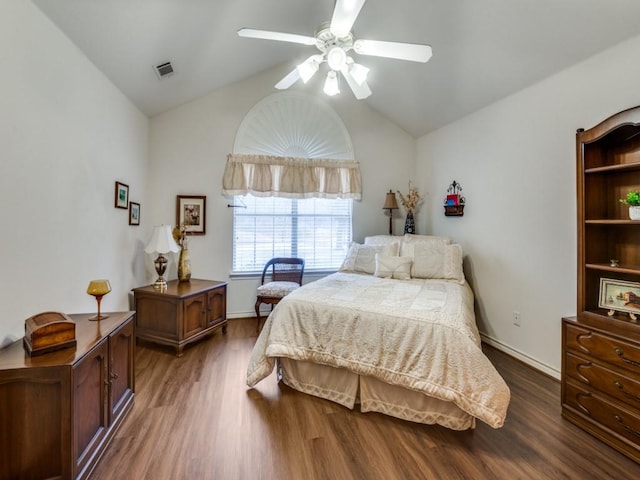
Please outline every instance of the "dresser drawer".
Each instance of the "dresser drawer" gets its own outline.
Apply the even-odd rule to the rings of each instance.
[[[592,420],[597,424],[613,432],[623,439],[629,444],[640,451],[640,417],[628,410],[623,406],[615,405],[609,402],[599,395],[590,392],[585,388],[572,381],[567,381],[565,387],[563,402],[576,411]]]
[[[565,374],[570,377],[576,380],[627,404],[632,408],[640,409],[640,379],[634,379],[615,371],[594,363],[588,359],[577,356],[570,353],[565,353]]]
[[[588,355],[610,364],[627,370],[640,376],[640,345],[624,341],[587,329],[564,323],[566,338],[566,348]]]

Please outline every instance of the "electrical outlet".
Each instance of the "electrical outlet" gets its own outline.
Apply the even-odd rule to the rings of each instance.
[[[516,311],[514,311],[513,314],[513,324],[516,326],[520,326],[521,324],[521,319],[520,312]]]

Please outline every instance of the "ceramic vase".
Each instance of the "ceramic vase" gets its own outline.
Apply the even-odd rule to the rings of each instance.
[[[186,282],[190,281],[191,276],[191,272],[190,257],[188,248],[185,245],[180,252],[178,264],[178,278],[179,282]]]
[[[413,213],[408,213],[406,217],[404,232],[405,234],[409,233],[410,234],[415,234],[415,223]]]
[[[630,206],[629,209],[629,218],[632,220],[640,220],[640,206]]]

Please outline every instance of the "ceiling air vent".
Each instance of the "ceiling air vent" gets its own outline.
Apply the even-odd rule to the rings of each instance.
[[[174,69],[170,61],[165,63],[161,64],[155,66],[154,69],[159,79],[163,79],[172,76],[174,73]]]

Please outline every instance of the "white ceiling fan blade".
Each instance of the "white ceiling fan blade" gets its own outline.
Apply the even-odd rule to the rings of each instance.
[[[406,60],[417,62],[426,62],[432,57],[432,48],[428,45],[403,43],[359,39],[354,42],[353,50],[357,53],[367,55]]]
[[[360,84],[358,84],[349,71],[347,66],[345,64],[341,71],[347,83],[351,89],[357,99],[364,99],[370,96],[372,93],[365,80]]]
[[[366,0],[336,0],[336,3],[330,25],[330,31],[338,38],[342,38],[349,34],[356,19],[365,1]]]
[[[236,31],[240,37],[261,39],[281,41],[309,45],[315,45],[316,41],[315,37],[304,36],[302,35],[260,30],[245,28]]]
[[[292,86],[293,84],[301,78],[299,73],[297,67],[288,74],[275,85],[275,88],[282,90],[285,90]]]

